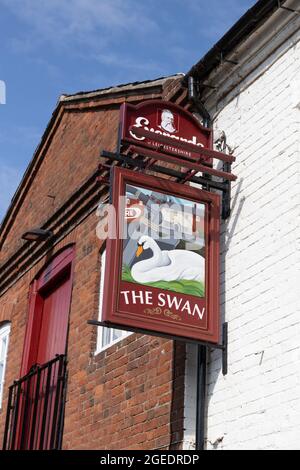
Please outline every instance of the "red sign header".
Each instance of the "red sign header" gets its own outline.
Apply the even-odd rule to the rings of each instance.
[[[160,100],[153,100],[143,102],[136,106],[131,105],[126,103],[121,106],[121,139],[122,143],[133,144],[153,149],[158,149],[187,159],[198,160],[200,156],[196,152],[203,148],[212,148],[212,133],[211,129],[203,127],[191,113],[173,103]]]

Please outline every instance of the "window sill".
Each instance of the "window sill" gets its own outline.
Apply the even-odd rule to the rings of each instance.
[[[108,344],[102,347],[96,349],[94,353],[94,356],[96,356],[103,352],[107,350],[111,347],[122,341],[132,334],[134,333],[132,332],[128,332],[123,336],[121,337],[116,339]]]

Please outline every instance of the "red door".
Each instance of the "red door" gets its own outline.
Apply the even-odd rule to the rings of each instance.
[[[67,345],[68,322],[71,298],[72,280],[72,263],[74,255],[74,248],[68,248],[62,252],[54,259],[34,282],[31,289],[28,322],[25,340],[21,372],[21,376],[25,376],[30,372],[29,379],[24,382],[22,402],[20,409],[17,443],[17,448],[24,449],[51,449],[54,435],[53,427],[58,425],[57,407],[60,399],[58,395],[62,393],[60,373],[61,362],[55,360],[56,355],[66,355]]]
[[[42,364],[54,358],[56,354],[65,354],[66,350],[68,325],[68,319],[71,299],[72,279],[72,263],[74,256],[74,247],[69,247],[62,252],[56,257],[52,261],[34,282],[31,287],[27,328],[25,338],[21,371],[21,376],[26,375],[34,364]]]
[[[36,363],[43,364],[51,360],[58,354],[65,354],[66,350],[67,334],[69,310],[70,303],[71,283],[70,274],[55,284],[47,290],[40,293],[43,305],[42,310],[42,317],[38,348],[37,352]]]

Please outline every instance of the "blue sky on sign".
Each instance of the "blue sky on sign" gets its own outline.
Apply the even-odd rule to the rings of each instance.
[[[187,72],[234,23],[248,9],[255,4],[256,0],[152,0],[148,1],[132,0],[0,0],[0,213],[0,221],[3,216],[49,120],[60,94],[97,89],[126,82],[147,80],[180,72]],[[3,97],[3,84],[6,88],[5,105]]]

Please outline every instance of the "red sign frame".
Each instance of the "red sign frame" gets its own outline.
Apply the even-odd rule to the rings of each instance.
[[[199,161],[199,152],[201,148],[206,149],[213,149],[213,142],[212,129],[202,126],[198,120],[189,112],[183,108],[171,102],[160,100],[149,100],[141,103],[136,106],[126,103],[123,104],[120,109],[120,115],[121,131],[120,136],[122,144],[138,145],[143,147],[166,152],[191,161]],[[212,162],[210,157],[202,156],[202,160],[211,166]]]
[[[123,249],[123,240],[119,238],[108,238],[106,245],[106,265],[103,300],[102,319],[107,325],[111,324],[122,328],[161,334],[174,338],[183,338],[215,344],[219,342],[219,265],[220,195],[202,190],[197,188],[172,182],[167,179],[146,175],[122,168],[116,167],[114,171],[112,200],[116,213],[123,211],[116,219],[116,232],[119,233],[119,227],[125,216],[125,208],[121,207],[120,196],[125,196],[126,190],[126,185],[132,185],[190,201],[205,205],[204,229],[206,253],[205,274],[205,296],[201,299],[191,295],[174,293],[155,287],[150,287],[123,281],[121,277]],[[161,292],[168,292],[168,299],[173,302],[175,297],[194,306],[199,304],[203,300],[205,307],[203,318],[198,318],[186,315],[182,317],[170,309],[164,312],[165,316],[155,314],[155,302]],[[131,289],[137,288],[141,297],[149,295],[153,301],[152,308],[141,310],[139,305],[130,303],[126,304],[124,291],[129,293],[125,295],[130,296],[128,284]]]

